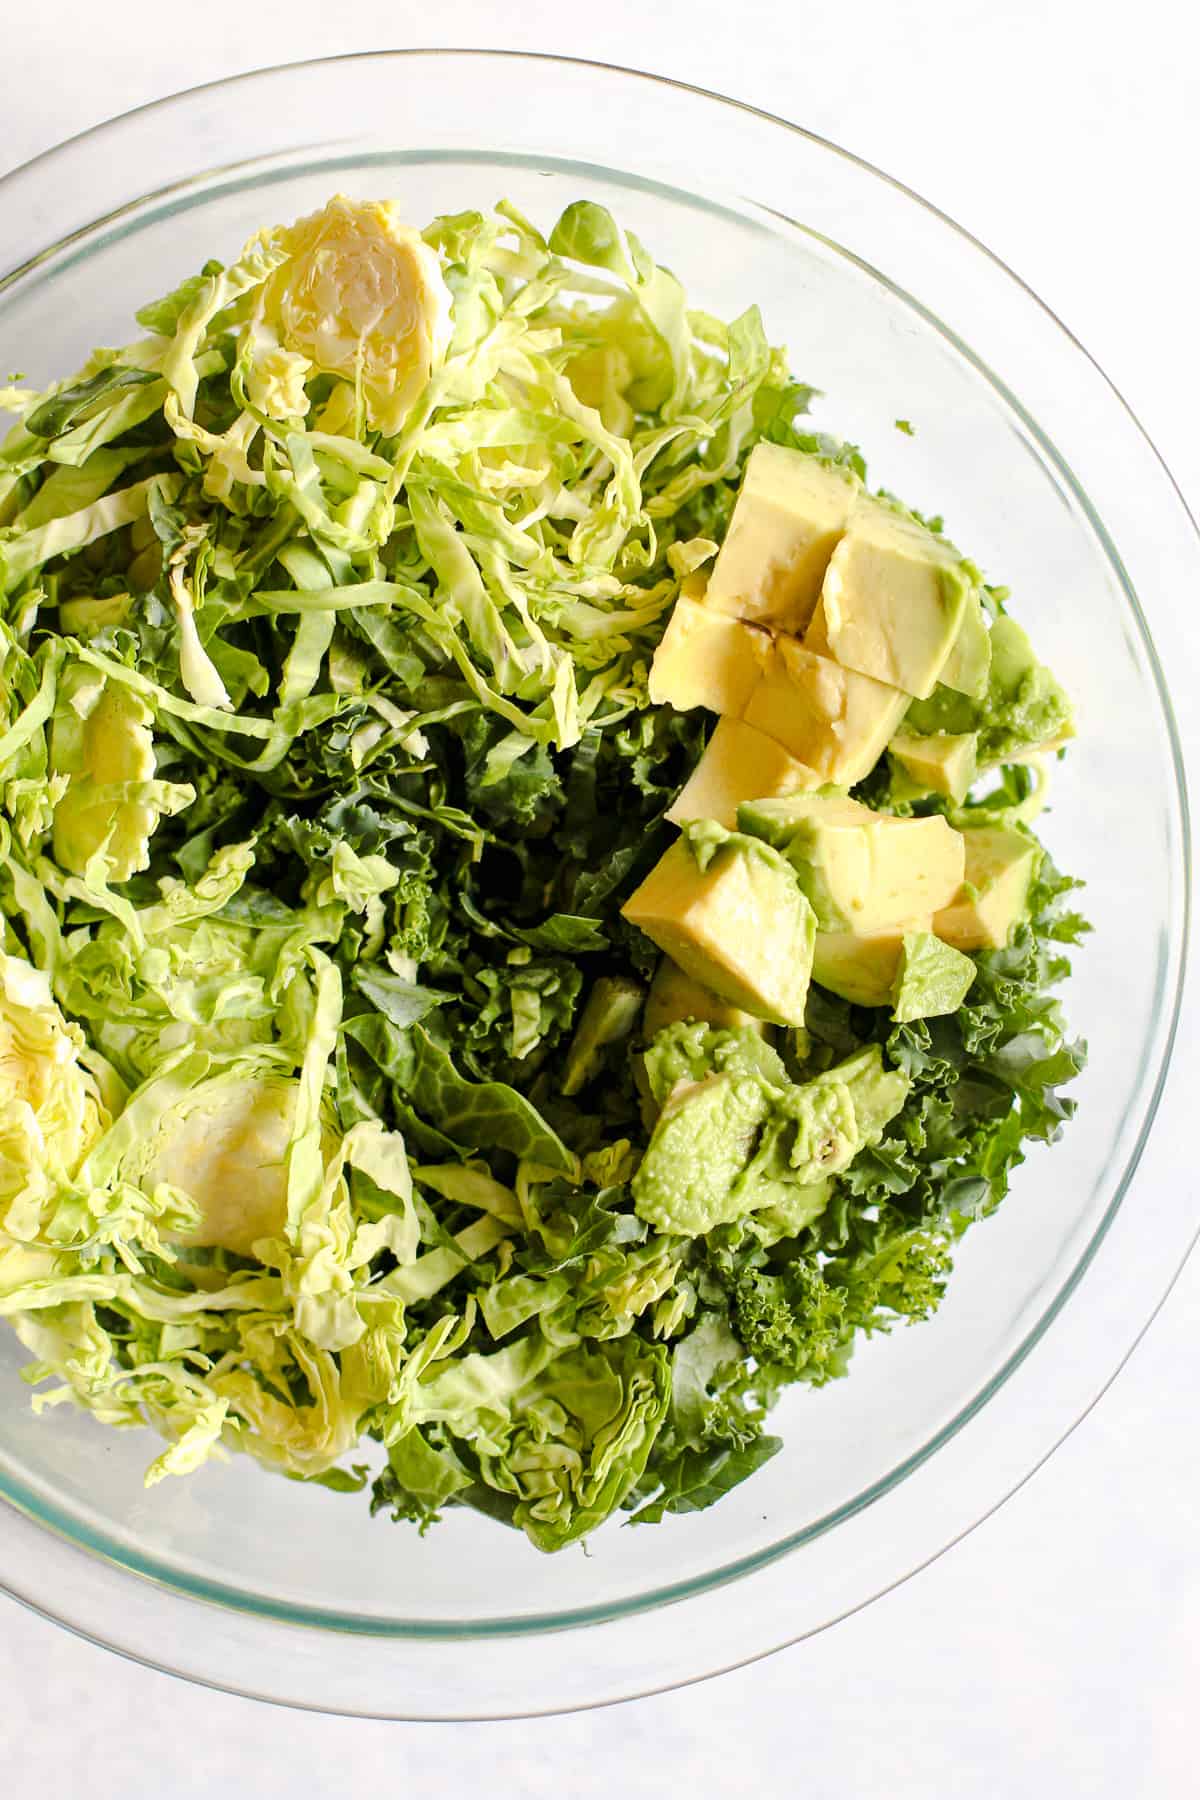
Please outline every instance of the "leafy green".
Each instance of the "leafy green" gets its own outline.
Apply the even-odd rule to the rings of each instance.
[[[676,836],[665,815],[702,754],[710,720],[648,703],[648,668],[685,577],[709,561],[727,531],[748,453],[764,440],[866,472],[859,450],[807,427],[810,399],[752,305],[728,323],[690,306],[679,280],[601,206],[580,200],[545,235],[510,205],[438,219],[418,235],[385,205],[342,200],[195,273],[136,315],[145,334],[39,393],[0,395],[19,418],[0,450],[0,1304],[27,1350],[35,1407],[78,1404],[115,1427],[151,1423],[165,1440],[148,1482],[238,1451],[287,1476],[353,1494],[423,1531],[449,1507],[471,1506],[554,1552],[625,1510],[639,1524],[712,1505],[779,1451],[764,1425],[782,1387],[844,1374],[857,1337],[925,1316],[938,1304],[960,1232],[999,1203],[1028,1143],[1054,1140],[1073,1107],[1062,1091],[1083,1063],[1052,993],[1085,926],[1048,858],[1010,945],[968,959],[913,941],[893,1017],[810,987],[805,1028],[773,1037],[682,1021],[642,1042],[642,1002],[659,954],[620,909]],[[909,712],[911,729],[977,730],[989,780],[950,821],[1028,826],[1043,801],[1042,775],[1009,759],[1070,731],[1068,701],[989,588],[991,677],[978,700],[940,689]],[[942,804],[894,784],[885,760],[859,791],[898,813]],[[701,821],[687,834],[702,864],[728,834]],[[367,1438],[387,1457],[373,1479],[353,1456]]]

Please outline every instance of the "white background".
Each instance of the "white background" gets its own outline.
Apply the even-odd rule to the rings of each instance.
[[[1200,1264],[1194,1259],[1121,1379],[1050,1464],[1003,1510],[916,1580],[818,1639],[755,1666],[670,1696],[571,1717],[505,1726],[395,1726],[292,1714],[188,1687],[124,1663],[0,1601],[0,1789],[58,1797],[99,1788],[128,1800],[186,1800],[230,1790],[268,1800],[375,1791],[540,1796],[793,1793],[815,1800],[996,1800],[1023,1792],[1038,1800],[1174,1800],[1200,1792],[1194,1719],[1200,1682],[1200,1407]],[[593,56],[697,82],[787,116],[877,162],[958,219],[1014,266],[1069,324],[1132,402],[1196,509],[1200,501],[1197,178],[1200,168],[1195,29],[1181,0],[846,0],[554,0],[501,9],[482,0],[441,0],[436,9],[358,0],[353,9],[316,0],[207,0],[195,9],[142,0],[38,0],[5,18],[0,171],[110,115],[182,87],[277,61],[399,45],[495,45]],[[1195,1149],[1179,1127],[1154,1141],[1128,1203],[1152,1211],[1157,1184],[1195,1181]],[[1185,1029],[1171,1080],[1176,1101],[1200,1070],[1195,1023]]]

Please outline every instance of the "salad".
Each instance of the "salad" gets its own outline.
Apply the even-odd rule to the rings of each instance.
[[[214,261],[137,314],[143,335],[42,391],[0,389],[17,421],[0,453],[0,1311],[26,1348],[33,1406],[79,1405],[111,1427],[153,1426],[163,1439],[148,1484],[238,1451],[287,1476],[350,1492],[423,1530],[451,1506],[475,1507],[553,1552],[621,1513],[636,1525],[712,1505],[780,1449],[767,1420],[782,1389],[845,1375],[857,1339],[934,1311],[963,1231],[998,1205],[1027,1146],[1057,1138],[1082,1059],[1053,994],[1084,925],[1032,827],[1045,797],[1046,761],[1073,733],[1071,706],[1005,603],[931,519],[870,488],[859,451],[807,424],[810,398],[752,307],[728,323],[690,305],[678,280],[597,204],[572,204],[547,236],[509,204],[406,227],[393,206],[336,198],[317,214],[255,237],[228,268]]]

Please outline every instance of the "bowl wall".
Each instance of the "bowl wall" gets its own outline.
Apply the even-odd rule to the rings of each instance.
[[[820,143],[698,95],[586,66],[383,58],[250,78],[292,82],[287,142],[261,141],[259,94],[238,83],[142,119],[139,143],[162,141],[165,190],[140,199],[118,134],[118,213],[81,228],[0,288],[0,360],[39,384],[76,367],[91,348],[133,336],[133,311],[214,255],[229,261],[252,232],[318,207],[334,192],[395,199],[412,222],[509,198],[545,229],[571,199],[602,201],[682,278],[694,303],[728,317],[757,302],[771,341],[787,345],[794,373],[819,388],[816,423],[863,446],[873,482],[934,513],[991,579],[1011,587],[1013,611],[1078,702],[1081,741],[1055,774],[1044,833],[1057,862],[1089,883],[1082,904],[1095,926],[1064,995],[1073,1028],[1090,1041],[1091,1062],[1074,1090],[1080,1114],[1054,1149],[1033,1151],[999,1214],[967,1234],[944,1307],[931,1323],[862,1345],[847,1381],[786,1395],[773,1418],[784,1452],[714,1509],[646,1530],[606,1526],[587,1548],[549,1559],[477,1515],[452,1513],[426,1536],[368,1515],[365,1500],[271,1478],[240,1460],[144,1491],[140,1477],[156,1446],[147,1433],[115,1434],[64,1408],[35,1418],[19,1383],[20,1346],[0,1333],[0,1492],[80,1545],[181,1589],[265,1616],[404,1638],[502,1634],[616,1616],[719,1584],[801,1544],[817,1545],[953,1438],[1033,1345],[1082,1272],[1119,1200],[1157,1093],[1179,985],[1186,873],[1179,767],[1160,677],[1131,584],[1072,446],[1095,450],[1085,401],[1054,423],[1064,455],[985,358],[1011,343],[1002,315],[1017,285],[919,203]],[[1007,298],[982,312],[957,261],[965,255]],[[58,191],[62,169],[18,174],[15,204]],[[714,141],[735,128],[746,140],[721,160]],[[40,251],[36,210],[15,221]],[[299,123],[320,91],[311,143]],[[222,155],[214,120],[223,115],[233,136]],[[108,190],[103,169],[95,176],[94,216]],[[656,135],[643,114],[650,99],[665,128]],[[0,184],[0,226],[15,205]],[[1033,329],[1020,354],[1035,371]],[[915,260],[921,232],[938,251]],[[1150,609],[1172,596],[1143,592]]]

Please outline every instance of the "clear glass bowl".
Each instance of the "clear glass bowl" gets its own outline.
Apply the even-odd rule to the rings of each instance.
[[[333,191],[395,197],[414,222],[508,198],[545,224],[581,195],[605,202],[683,277],[696,302],[730,316],[754,300],[800,376],[820,387],[819,422],[865,446],[874,480],[935,511],[992,578],[1007,582],[1040,650],[1078,698],[1082,739],[1056,781],[1048,834],[1056,858],[1088,880],[1087,908],[1096,926],[1066,996],[1073,1023],[1092,1044],[1076,1121],[1056,1148],[1031,1155],[1000,1214],[967,1236],[946,1303],[934,1322],[863,1346],[847,1381],[785,1397],[775,1418],[785,1452],[713,1510],[644,1531],[608,1526],[583,1550],[548,1559],[478,1515],[452,1515],[426,1537],[368,1516],[364,1501],[268,1477],[246,1460],[144,1491],[149,1436],[113,1433],[63,1409],[36,1419],[26,1405],[15,1339],[0,1338],[0,1577],[12,1594],[112,1648],[202,1681],[302,1706],[412,1719],[493,1716],[603,1702],[699,1677],[820,1629],[927,1562],[1023,1480],[1101,1391],[1160,1300],[1200,1223],[1199,1203],[1181,1186],[1155,1196],[1152,1234],[1121,1209],[1163,1082],[1180,1000],[1189,877],[1184,771],[1145,613],[1162,620],[1200,586],[1200,547],[1181,501],[1134,419],[1067,332],[980,246],[899,185],[821,140],[736,104],[640,74],[551,58],[415,51],[282,68],[201,89],[117,120],[38,159],[0,183],[0,244],[22,265],[0,282],[0,359],[39,384],[131,333],[133,310],[214,255],[230,257],[255,229],[314,209]],[[1171,674],[1194,699],[1194,667]]]

